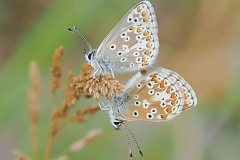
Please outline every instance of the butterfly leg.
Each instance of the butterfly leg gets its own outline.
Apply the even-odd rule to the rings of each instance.
[[[101,100],[97,100],[97,102],[101,110],[109,110],[111,108],[107,105],[104,105],[104,104]]]
[[[94,80],[95,78],[98,82],[100,80],[98,79],[97,78],[96,75],[98,71],[97,69],[93,74],[93,76],[92,74]]]
[[[115,78],[114,75],[113,69],[111,68],[110,67],[111,74],[113,78]]]
[[[98,62],[97,65],[99,69],[98,72],[100,70],[102,75],[104,75],[103,69]]]

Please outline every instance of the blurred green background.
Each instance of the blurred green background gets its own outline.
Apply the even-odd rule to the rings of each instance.
[[[127,125],[134,133],[144,153],[144,158],[140,157],[133,142],[135,159],[206,160],[214,160],[239,159],[240,155],[240,49],[240,0],[152,0],[157,16],[159,26],[160,52],[157,64],[177,72],[189,82],[196,92],[199,102],[196,108],[183,113],[170,122],[162,123],[131,122]],[[84,44],[65,29],[76,25],[96,49],[103,39],[128,10],[140,0],[51,0],[21,0],[17,1],[9,0],[0,0],[0,159],[13,159],[11,152],[16,149],[31,157],[31,140],[29,132],[29,126],[27,102],[27,91],[30,86],[28,71],[31,60],[36,60],[40,69],[42,78],[42,90],[39,137],[40,141],[40,159],[42,159],[49,132],[50,122],[49,118],[51,109],[56,105],[49,91],[49,87],[51,80],[49,69],[54,51],[59,46],[64,46],[65,52],[63,59],[64,78],[69,70],[79,73],[81,65],[84,61],[82,54],[83,50],[88,48]],[[88,123],[77,125],[69,125],[58,135],[52,153],[52,159],[66,155],[72,160],[81,159],[109,159],[113,160],[128,159],[128,144],[124,131],[117,132],[113,130],[109,123],[108,112],[100,111],[94,116],[88,118]],[[81,152],[73,153],[68,152],[68,146],[88,133],[88,131],[97,128],[103,128],[103,135],[88,145]],[[78,109],[96,103],[92,100],[81,99],[74,108]],[[61,93],[56,100],[61,105]]]

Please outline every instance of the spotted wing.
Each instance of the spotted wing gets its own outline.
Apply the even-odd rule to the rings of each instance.
[[[182,112],[193,107],[197,105],[197,99],[195,93],[191,87],[181,76],[174,72],[163,68],[162,68],[148,75],[128,89],[127,89],[125,94],[129,95],[128,96],[128,100],[124,103],[124,105],[119,108],[120,115],[122,119],[131,121],[132,120],[141,120],[157,122],[169,120],[173,118]]]
[[[104,57],[108,57],[109,61],[114,61],[114,66],[113,67],[114,71],[129,71],[138,70],[149,65],[153,63],[156,58],[158,54],[159,50],[158,30],[155,12],[150,2],[148,1],[142,1],[133,7],[122,19],[109,34],[103,41],[97,51],[97,54],[101,54],[103,58]]]

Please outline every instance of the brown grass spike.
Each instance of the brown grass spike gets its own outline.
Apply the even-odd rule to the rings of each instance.
[[[64,48],[62,47],[60,47],[56,49],[53,57],[52,66],[51,65],[50,71],[52,74],[52,82],[50,87],[51,93],[55,95],[56,94],[56,90],[60,87],[60,79],[62,75],[61,70],[61,60],[62,56],[64,53]]]
[[[38,159],[38,152],[39,148],[38,136],[38,130],[39,112],[39,106],[41,87],[41,82],[40,73],[37,67],[37,65],[35,61],[32,61],[30,65],[30,72],[29,70],[30,78],[32,83],[32,87],[28,90],[28,100],[29,110],[30,128],[30,134],[32,139],[32,143],[33,155],[34,159]]]

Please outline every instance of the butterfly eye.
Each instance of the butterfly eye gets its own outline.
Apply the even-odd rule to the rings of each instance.
[[[117,126],[121,123],[117,121],[116,121],[112,123]]]
[[[89,60],[92,60],[94,53],[92,52],[87,55],[87,56]]]

